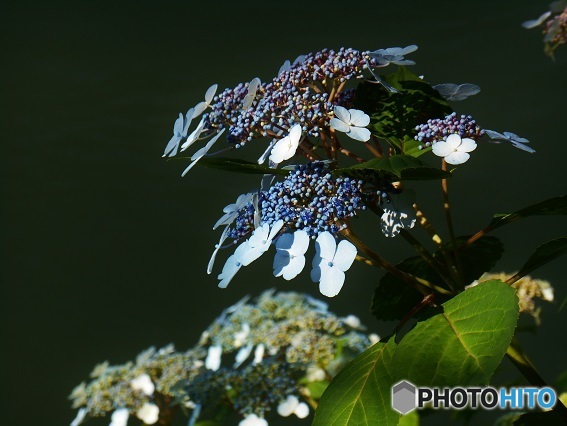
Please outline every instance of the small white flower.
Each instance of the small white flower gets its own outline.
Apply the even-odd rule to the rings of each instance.
[[[224,215],[217,221],[213,227],[213,230],[222,225],[230,225],[238,215],[239,211],[252,201],[252,197],[254,193],[250,192],[251,193],[247,193],[239,195],[235,203],[230,204],[223,208]]]
[[[499,140],[509,141],[513,146],[519,149],[523,150],[527,152],[532,153],[536,152],[534,149],[526,145],[530,141],[525,138],[523,138],[511,132],[503,132],[503,134],[498,132],[486,129],[485,132],[495,143],[500,143]]]
[[[396,47],[389,48],[383,49],[379,49],[373,52],[370,52],[369,55],[377,62],[377,66],[382,67],[386,66],[392,63],[398,65],[414,65],[416,62],[409,60],[405,60],[404,56],[417,50],[418,46],[414,45],[410,45],[404,48]]]
[[[111,416],[111,422],[108,426],[126,426],[128,421],[129,415],[129,410],[126,408],[119,408],[114,411]]]
[[[457,165],[465,163],[470,157],[469,151],[470,152],[476,149],[476,143],[473,139],[467,138],[462,138],[457,134],[450,134],[445,141],[439,141],[434,143],[432,147],[433,154],[444,158],[446,162],[453,165]]]
[[[308,382],[314,382],[323,381],[325,380],[327,376],[325,370],[315,365],[310,365],[307,369],[306,374],[306,378]]]
[[[279,220],[273,224],[271,229],[269,224],[266,223],[255,229],[252,235],[247,241],[247,245],[248,249],[242,255],[241,261],[243,266],[247,266],[255,260],[259,258],[262,254],[268,250],[271,244],[273,239],[283,226],[283,220]]]
[[[173,131],[173,135],[166,147],[163,154],[163,158],[167,156],[172,157],[176,155],[178,151],[180,141],[187,136],[188,129],[193,117],[194,113],[194,109],[190,108],[184,117],[180,112],[179,118],[175,121]]]
[[[197,117],[203,113],[210,105],[213,100],[215,95],[218,88],[218,84],[212,84],[214,85],[210,86],[206,92],[205,97],[205,101],[201,102],[194,107],[194,117]]]
[[[159,408],[156,404],[146,402],[136,413],[136,416],[145,424],[150,425],[154,424],[158,421],[159,417]]]
[[[217,133],[214,137],[210,139],[206,146],[200,149],[193,154],[191,158],[192,162],[184,171],[181,176],[184,177],[196,164],[199,160],[207,154],[210,149],[216,142],[224,132],[227,128],[223,128],[220,132]]]
[[[298,397],[291,395],[289,395],[286,400],[280,403],[277,408],[277,413],[284,417],[287,417],[292,414],[295,414],[298,418],[303,419],[309,415],[309,409],[306,403],[302,402],[300,403]]]
[[[261,80],[260,79],[256,77],[249,83],[247,95],[245,97],[243,101],[242,109],[246,110],[250,108],[256,96],[256,93],[258,88],[261,84]]]
[[[252,343],[248,343],[248,344],[240,349],[237,354],[235,358],[235,362],[233,366],[233,368],[238,368],[243,362],[247,360],[251,353],[252,353],[253,345]]]
[[[373,345],[381,340],[380,339],[379,335],[375,333],[372,333],[368,335],[368,338],[371,344],[372,345]]]
[[[248,242],[246,241],[237,247],[234,254],[229,257],[226,262],[221,273],[216,277],[220,280],[218,287],[222,288],[226,288],[232,279],[239,270],[243,266],[242,259],[243,254],[249,250]]]
[[[311,275],[312,280],[319,283],[320,292],[327,297],[334,297],[339,293],[344,283],[345,277],[345,273],[350,267],[354,261],[357,253],[355,246],[347,240],[343,240],[337,245],[334,237],[329,232],[325,231],[318,236],[316,240],[316,254],[313,260]]]
[[[256,348],[254,352],[254,356],[253,363],[254,365],[258,364],[262,362],[265,351],[265,348],[264,344],[260,343]]]
[[[330,123],[331,128],[341,132],[343,132],[353,139],[365,142],[369,140],[371,135],[370,131],[366,127],[370,122],[370,117],[361,110],[353,109],[347,109],[341,106],[335,106],[334,111],[335,117],[331,118]]]
[[[361,328],[361,323],[360,319],[356,316],[351,314],[346,317],[342,319],[345,324],[354,329],[358,329]]]
[[[268,426],[268,422],[263,418],[259,417],[255,414],[249,414],[249,415],[245,417],[242,421],[240,421],[238,426]]]
[[[151,379],[149,375],[144,373],[138,376],[129,383],[134,391],[140,391],[148,396],[152,396],[155,390],[155,386]]]
[[[536,19],[533,20],[529,20],[522,23],[522,27],[526,28],[527,29],[531,29],[536,27],[540,25],[551,16],[552,12],[551,11],[547,11],[541,15]]]
[[[461,84],[447,83],[434,85],[433,87],[445,100],[452,101],[458,101],[463,100],[467,98],[480,92],[480,88],[478,85],[467,83]]]
[[[554,289],[546,282],[541,282],[539,286],[540,286],[540,290],[542,294],[542,299],[546,301],[551,302],[554,300]]]
[[[83,407],[79,409],[75,418],[71,423],[70,426],[78,426],[82,423],[85,418],[87,413],[87,409]]]
[[[248,323],[244,323],[243,322],[241,331],[235,333],[234,337],[234,341],[233,345],[237,348],[243,346],[246,342],[247,339],[250,334],[250,327]]]
[[[295,124],[290,130],[289,134],[283,138],[277,141],[271,151],[269,158],[270,161],[276,164],[278,164],[293,157],[299,145],[302,135],[302,128],[300,124]]]
[[[276,253],[273,264],[274,274],[277,277],[282,276],[286,280],[290,280],[294,278],[303,270],[305,263],[305,257],[304,255],[308,248],[310,238],[306,232],[302,230],[297,230],[293,234],[287,233],[280,236],[276,242]]]
[[[209,370],[217,371],[220,367],[221,363],[222,350],[222,346],[218,345],[213,345],[209,347],[207,355],[205,362],[205,368]]]

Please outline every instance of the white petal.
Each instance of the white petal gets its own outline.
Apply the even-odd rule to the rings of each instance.
[[[518,143],[514,141],[511,141],[512,145],[517,148],[525,151],[530,153],[534,153],[536,152],[535,149],[521,143]]]
[[[350,109],[349,112],[351,116],[350,124],[359,127],[365,127],[370,123],[370,119],[368,115],[363,112],[363,111],[355,109]]]
[[[199,102],[195,107],[192,108],[194,109],[193,118],[197,118],[199,116],[205,111],[208,106],[206,102],[202,101],[203,102]]]
[[[445,141],[448,145],[450,147],[454,150],[456,149],[460,146],[462,142],[461,137],[457,134],[452,133],[454,134],[449,135]]]
[[[295,256],[304,255],[308,248],[310,239],[307,233],[303,230],[298,230],[293,233],[293,240],[292,244],[290,248],[290,252]]]
[[[400,49],[399,54],[402,55],[406,55],[415,51],[419,48],[418,47],[417,45],[409,45],[404,48]]]
[[[320,233],[316,240],[316,250],[321,259],[321,263],[332,261],[335,254],[336,246],[336,242],[334,237],[329,232],[325,231],[325,232]],[[312,266],[317,266],[316,264]]]
[[[293,149],[293,145],[288,135],[277,142],[272,149],[269,159],[274,163],[278,164],[285,160],[290,158],[294,155],[297,148]]]
[[[492,139],[497,139],[508,140],[508,136],[507,138],[504,134],[498,132],[486,129],[485,128],[485,133]]]
[[[289,137],[292,143],[297,145],[299,142],[301,138],[302,134],[302,129],[301,125],[297,124],[290,129]]]
[[[454,149],[445,142],[443,141],[439,141],[432,144],[432,150],[434,154],[441,157],[445,157],[450,154],[454,152]]]
[[[184,118],[182,113],[179,113],[179,117],[176,120],[174,124],[174,128],[173,131],[174,135],[179,135],[181,134],[183,130]]]
[[[78,426],[82,423],[86,416],[87,412],[86,407],[85,409],[84,407],[79,409],[75,418],[71,423],[70,426]]]
[[[249,265],[260,257],[262,256],[262,254],[267,250],[265,250],[263,245],[258,245],[260,246],[253,247],[249,247],[247,251],[242,255],[241,260],[242,266],[247,266]]]
[[[264,224],[254,230],[248,241],[249,246],[252,248],[257,247],[264,244],[263,241],[267,241],[270,231],[270,227],[268,223],[264,223]]]
[[[286,250],[286,251],[291,249],[294,243],[295,237],[295,235],[291,233],[284,233],[277,239],[275,244],[278,251],[281,250]],[[300,231],[295,231],[298,232]]]
[[[252,343],[248,343],[248,344],[240,349],[237,354],[235,358],[235,362],[233,366],[233,368],[238,368],[250,355],[252,351],[253,347]]]
[[[365,142],[369,140],[371,136],[371,132],[368,129],[359,127],[352,127],[351,125],[350,131],[346,134],[351,138],[360,141]]]
[[[331,118],[330,121],[330,127],[337,131],[343,132],[346,133],[350,131],[350,126],[337,118]]]
[[[280,68],[277,75],[279,76],[281,73],[287,71],[291,66],[291,64],[289,60],[286,60]]]
[[[334,109],[334,113],[335,117],[339,119],[341,121],[347,124],[350,124],[351,120],[350,114],[348,110],[345,108],[341,106],[336,106]]]
[[[210,104],[214,98],[215,95],[218,88],[218,84],[212,84],[214,85],[210,86],[206,92],[205,96],[205,100],[206,104],[210,105]]]
[[[205,122],[204,123],[205,118],[203,117],[199,123],[196,129],[190,134],[185,142],[181,146],[181,151],[185,150],[193,144],[199,137],[203,131]]]
[[[527,29],[531,29],[536,27],[542,24],[552,13],[551,11],[547,11],[534,20],[529,20],[522,23],[522,26]]]
[[[275,237],[278,232],[282,229],[284,224],[283,220],[279,219],[281,220],[276,221],[272,226],[268,237],[268,243],[266,244],[270,244],[271,242]]]
[[[129,415],[129,410],[126,408],[119,408],[114,411],[111,416],[111,422],[108,426],[126,426],[128,421]]]
[[[187,135],[188,129],[190,125],[193,118],[194,113],[194,109],[192,108],[190,108],[187,112],[185,118],[185,124],[183,128],[182,135],[184,137],[188,136]]]
[[[254,356],[253,363],[254,365],[258,364],[262,362],[265,351],[265,348],[264,344],[260,343],[256,348],[254,352]]]
[[[155,386],[151,379],[149,375],[144,373],[138,376],[129,383],[134,391],[140,391],[148,396],[152,396],[155,390]]]
[[[217,244],[212,254],[207,267],[207,274],[211,274],[212,270],[216,257],[217,254],[220,248],[226,239],[230,227],[226,226],[222,233],[218,243]]]
[[[514,133],[510,132],[504,132],[504,135],[509,139],[512,141],[523,143],[527,143],[530,141],[527,139],[519,136]]]
[[[336,267],[321,267],[322,273],[319,288],[322,295],[329,297],[333,297],[337,295],[340,291],[344,283],[345,275],[343,271]]]
[[[475,150],[477,146],[476,142],[472,139],[468,138],[463,138],[461,142],[461,144],[457,149],[458,152],[470,152]]]
[[[279,414],[284,417],[287,417],[293,413],[299,404],[299,401],[297,397],[292,395],[289,395],[286,399],[286,400],[282,402],[278,405],[277,410],[278,414]]]
[[[355,259],[357,253],[357,249],[351,242],[346,240],[343,240],[338,244],[336,253],[332,261],[334,266],[342,270],[343,271],[347,271],[351,266]]]
[[[415,61],[411,60],[404,59],[402,60],[395,60],[391,61],[391,63],[402,66],[415,65],[416,63]]]
[[[305,258],[302,254],[301,256],[297,256],[290,259],[289,264],[285,266],[282,270],[283,274],[283,278],[288,281],[293,279],[302,271],[304,267],[306,262]]]
[[[294,412],[294,413],[298,418],[302,419],[306,418],[309,414],[309,408],[307,404],[303,402],[302,402],[300,403],[299,403]]]
[[[149,425],[155,424],[159,418],[159,409],[157,405],[150,403],[146,403],[136,412],[136,416],[146,424]]]
[[[470,157],[470,154],[469,154],[465,152],[453,152],[453,153],[445,157],[445,160],[448,164],[457,165],[465,163]]]
[[[357,316],[353,315],[349,315],[343,319],[343,322],[347,325],[352,328],[357,329],[361,326],[361,322],[359,318]]]
[[[235,251],[235,254],[231,255],[227,260],[225,264],[221,273],[217,277],[220,281],[218,285],[221,288],[226,288],[232,279],[239,270],[243,266],[241,260],[241,255],[237,255]]]
[[[278,250],[274,258],[273,265],[273,273],[275,277],[282,276],[284,272],[284,268],[285,268],[289,265],[291,261],[291,257],[289,252],[285,250]]]
[[[176,135],[174,135],[170,140],[166,146],[166,147],[162,156],[165,157],[167,156],[172,157],[176,155],[178,151],[179,146],[179,142],[180,142],[182,138]]]
[[[547,301],[552,302],[554,299],[554,289],[551,287],[546,287],[544,288],[540,288],[542,295],[542,299]]]
[[[313,282],[320,282],[321,278],[321,269],[319,265],[313,267],[310,273],[310,276]],[[315,260],[317,257],[313,259]]]
[[[205,361],[205,365],[206,369],[215,371],[219,369],[221,364],[222,346],[218,345],[214,345],[209,347],[207,356]]]
[[[264,419],[260,417],[259,417],[255,414],[249,414],[244,420],[240,421],[238,426],[268,426],[268,422]]]
[[[260,157],[257,162],[260,165],[264,163],[269,156],[276,142],[275,138],[268,146],[266,150],[264,152]]]

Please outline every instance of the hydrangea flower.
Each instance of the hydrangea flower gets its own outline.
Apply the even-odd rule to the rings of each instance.
[[[365,128],[370,122],[369,116],[362,111],[355,109],[347,109],[341,106],[336,106],[334,110],[335,117],[331,118],[330,123],[331,128],[341,132],[343,132],[353,139],[365,142],[369,140],[371,135],[370,131]]]
[[[215,371],[219,369],[221,364],[222,346],[218,345],[214,345],[209,347],[206,358],[205,363],[205,368]]]
[[[277,234],[282,228],[284,223],[281,219],[271,226],[267,223],[265,223],[255,230],[247,242],[247,249],[243,252],[241,260],[243,266],[247,266],[255,260],[259,258],[262,254],[268,250],[273,240]]]
[[[205,97],[205,101],[203,101],[197,104],[194,108],[194,117],[198,117],[200,115],[209,107],[210,107],[215,95],[218,88],[218,84],[212,84],[214,85],[210,86],[206,92]]]
[[[126,426],[129,418],[129,410],[125,408],[118,408],[112,413],[111,418],[111,422],[108,426]]]
[[[299,230],[292,233],[287,233],[280,236],[276,242],[276,253],[273,264],[274,274],[277,277],[282,276],[286,280],[290,280],[294,278],[303,270],[305,263],[305,257],[304,255],[308,248],[309,244],[309,235],[304,230]]]
[[[167,156],[172,157],[176,155],[178,151],[180,141],[187,137],[188,129],[193,117],[194,113],[194,109],[190,108],[184,117],[180,112],[179,118],[175,121],[173,131],[173,135],[166,147],[163,154],[163,158]]]
[[[495,143],[499,143],[499,140],[507,141],[511,143],[515,147],[530,153],[535,153],[536,151],[532,148],[524,144],[529,143],[529,140],[521,137],[511,132],[503,132],[503,134],[495,131],[489,130],[485,130],[485,132],[491,139],[495,141]]]
[[[197,141],[200,136],[205,130],[205,125],[206,123],[205,118],[207,117],[203,117],[197,126],[197,128],[188,136],[186,141],[181,145],[181,151],[185,151],[188,148],[195,142]]]
[[[268,422],[263,418],[259,417],[255,414],[250,414],[244,418],[245,419],[239,422],[239,426],[268,426]]]
[[[218,287],[222,288],[226,288],[232,279],[239,270],[243,266],[242,261],[242,257],[249,249],[247,240],[237,247],[234,254],[229,257],[226,262],[221,273],[217,276],[220,281]]]
[[[144,424],[149,425],[153,425],[158,421],[159,417],[159,408],[156,404],[146,402],[141,408],[137,410],[136,415]]]
[[[200,149],[192,155],[191,159],[192,161],[188,167],[184,170],[181,176],[183,177],[196,165],[199,160],[207,154],[210,149],[222,135],[226,129],[222,129],[222,130],[215,135],[215,136],[210,139],[206,146]]]
[[[311,277],[314,282],[319,282],[319,288],[321,293],[328,297],[334,297],[339,293],[344,283],[345,277],[345,273],[350,267],[354,261],[357,253],[355,246],[347,240],[343,240],[337,245],[334,237],[328,232],[323,232],[316,238],[316,254],[313,260],[313,268],[311,272]]]
[[[149,375],[144,373],[138,376],[129,383],[134,391],[139,391],[148,396],[152,396],[155,390],[155,386],[151,379]]]
[[[379,49],[373,52],[370,52],[369,55],[376,61],[376,65],[380,67],[386,66],[390,64],[403,65],[415,65],[414,61],[405,59],[404,56],[417,50],[419,46],[415,45],[410,45],[403,48],[397,47],[388,48],[384,49]]]
[[[476,149],[476,143],[473,139],[467,138],[462,138],[456,134],[450,134],[445,141],[440,141],[433,144],[432,150],[435,155],[443,158],[448,164],[457,165],[465,163],[470,157],[469,151],[470,152]]]
[[[302,134],[302,130],[301,125],[297,124],[290,129],[289,134],[275,143],[274,147],[272,149],[269,158],[272,163],[278,164],[293,157],[299,145],[301,138]]]
[[[293,395],[289,395],[286,399],[278,405],[277,410],[278,414],[284,417],[287,417],[294,413],[300,419],[306,418],[309,414],[309,408],[307,404],[303,402],[299,402],[299,399]]]
[[[458,101],[463,100],[480,92],[480,88],[478,85],[467,83],[460,84],[448,83],[438,84],[433,86],[445,100],[450,101]]]

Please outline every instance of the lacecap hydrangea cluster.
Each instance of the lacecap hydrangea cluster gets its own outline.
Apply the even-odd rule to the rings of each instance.
[[[171,344],[159,350],[151,348],[138,355],[136,361],[114,366],[104,363],[97,366],[91,374],[91,381],[77,386],[70,396],[74,408],[80,410],[70,426],[78,426],[89,418],[111,417],[111,426],[126,426],[130,419],[136,418],[146,424],[169,425],[181,411],[190,411],[190,425],[200,418],[212,417],[225,407],[239,414],[241,425],[267,425],[267,418],[275,411],[282,417],[306,418],[323,390],[343,365],[379,339],[375,334],[367,335],[358,318],[353,316],[339,317],[329,311],[325,303],[304,294],[266,291],[253,302],[247,298],[228,308],[208,327],[195,347],[185,352],[176,352]]]

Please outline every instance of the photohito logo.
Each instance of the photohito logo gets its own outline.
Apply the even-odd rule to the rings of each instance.
[[[545,409],[551,409],[555,404],[557,400],[556,392],[550,387],[539,388],[533,387],[516,387],[495,389],[491,387],[469,387],[439,388],[417,387],[408,381],[404,380],[392,386],[392,408],[402,414],[406,414],[416,409],[421,409],[425,407],[437,409],[461,409],[465,408],[478,409],[516,409],[520,410],[540,408]]]

